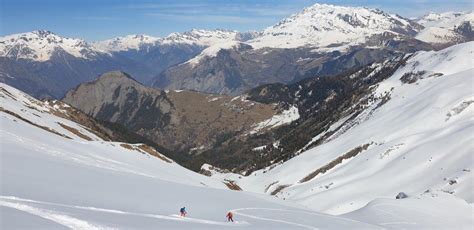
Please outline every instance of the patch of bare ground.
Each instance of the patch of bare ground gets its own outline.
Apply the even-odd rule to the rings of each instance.
[[[16,101],[17,101],[17,100],[14,95],[13,95],[8,91],[4,88],[2,87],[0,87],[0,92],[4,93],[5,95]]]
[[[356,156],[363,151],[367,149],[370,145],[369,143],[362,145],[355,148],[340,156],[324,166],[316,170],[305,177],[299,181],[299,183],[303,183],[308,181],[314,178],[318,175],[322,173],[324,173],[338,165],[345,159],[348,159]]]
[[[49,112],[54,115],[68,120],[71,120],[81,125],[85,129],[106,141],[111,141],[112,139],[111,135],[92,118],[84,113],[60,101],[47,101],[52,107]],[[57,107],[58,109],[53,108]]]
[[[42,129],[57,135],[68,139],[73,139],[68,136],[60,133],[48,127],[42,126],[34,123],[28,120],[13,112],[5,109],[1,107],[0,108],[0,112],[3,112],[10,115],[15,117],[25,122],[34,126]]]
[[[284,189],[290,186],[291,185],[279,185],[275,190],[271,192],[271,195],[275,196],[277,194]]]
[[[172,163],[172,161],[171,160],[160,153],[153,148],[145,144],[135,145],[128,144],[124,143],[123,142],[120,146],[129,150],[134,150],[140,152],[144,154],[148,153],[150,155],[155,157],[168,163]]]
[[[74,134],[79,137],[83,139],[89,141],[93,141],[91,140],[93,139],[88,136],[84,134],[83,134],[78,130],[74,128],[59,122],[57,123],[63,128]]]
[[[271,186],[272,186],[278,183],[280,181],[275,181],[273,182],[266,187],[264,191],[266,193],[267,193]]]
[[[157,151],[153,148],[147,145],[143,144],[142,144],[138,146],[138,148],[146,152],[151,155],[156,157],[168,163],[172,163],[172,161]]]
[[[225,180],[223,183],[229,188],[229,189],[237,191],[242,191],[241,187],[236,184],[235,181],[230,180],[226,179]]]
[[[132,145],[123,143],[121,144],[120,145],[120,146],[129,150],[135,150],[135,149]]]

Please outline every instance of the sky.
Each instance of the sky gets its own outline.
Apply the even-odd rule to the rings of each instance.
[[[16,33],[26,32],[40,29],[49,30],[62,36],[80,38],[90,41],[101,40],[131,34],[146,34],[154,36],[165,36],[173,32],[184,32],[193,28],[204,29],[214,29],[218,28],[242,31],[254,30],[259,31],[276,23],[282,19],[300,11],[304,8],[316,3],[323,3],[350,6],[362,6],[381,9],[390,13],[396,13],[405,17],[417,17],[430,12],[459,11],[473,10],[473,0],[326,0],[201,0],[121,0],[0,0],[0,36]]]

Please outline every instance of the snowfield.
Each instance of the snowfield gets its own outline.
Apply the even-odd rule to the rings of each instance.
[[[474,24],[474,11],[468,12],[447,12],[438,14],[436,13],[431,13],[419,19],[417,22],[426,27],[418,33],[415,38],[425,42],[436,43],[446,43],[455,41],[459,40],[459,34],[455,32],[454,28],[459,26],[466,22],[470,22],[470,25]]]
[[[353,45],[364,43],[368,37],[386,32],[394,34],[403,33],[416,30],[408,20],[397,15],[391,15],[376,9],[372,9],[363,7],[348,7],[323,4],[314,4],[300,12],[284,19],[275,25],[265,29],[262,34],[249,42],[255,48],[271,47],[280,48],[292,48],[304,46],[309,46],[321,48],[336,44],[340,49],[342,44]]]
[[[367,105],[367,111],[354,118],[358,125],[345,127],[350,123],[343,118],[341,122],[336,122],[330,129],[346,130],[341,133],[335,132],[335,138],[329,137],[329,141],[302,153],[283,164],[279,164],[257,171],[246,177],[233,174],[212,173],[214,178],[233,180],[244,190],[275,195],[280,198],[298,203],[313,210],[333,214],[342,214],[346,217],[352,217],[385,227],[408,228],[472,229],[474,225],[473,205],[474,199],[473,155],[474,147],[474,64],[474,42],[469,42],[438,51],[416,53],[393,76],[382,82],[376,87],[373,93],[376,99],[372,103],[376,106]],[[408,194],[409,198],[404,200],[394,200],[399,191]],[[389,100],[379,105],[382,100],[388,95]],[[344,157],[350,153],[355,153],[354,157]],[[411,83],[401,81],[408,78]],[[437,198],[429,197],[438,194]]]
[[[137,51],[144,47],[156,45],[155,44],[159,39],[159,38],[146,35],[129,35],[122,37],[117,37],[110,39],[96,42],[92,44],[95,48],[105,51],[103,52],[117,52],[124,51],[133,50]]]
[[[0,171],[0,229],[7,229],[223,229],[227,228],[238,229],[335,229],[354,227],[361,229],[381,229],[377,226],[346,218],[333,216],[308,210],[298,205],[261,194],[229,190],[221,181],[190,171],[171,161],[166,161],[139,151],[122,147],[121,143],[104,141],[78,124],[55,115],[59,107],[36,100],[10,86],[0,83],[0,125],[1,166]],[[62,123],[74,128],[92,140],[88,140],[64,128],[57,123]],[[233,210],[235,223],[226,222],[225,215],[228,210]],[[177,216],[179,209],[185,205],[189,214],[186,218]]]
[[[210,177],[195,173],[159,154],[155,156],[139,150],[140,145],[106,141],[87,128],[66,118],[68,105],[58,102],[40,102],[8,85],[0,84],[0,229],[472,229],[474,225],[474,160],[474,94],[474,41],[438,51],[416,53],[389,78],[373,87],[373,97],[365,111],[350,119],[346,117],[330,126],[335,134],[320,145],[301,153],[287,162],[257,171],[246,177],[235,174],[213,171]],[[295,106],[265,122],[265,127],[274,127],[299,118],[299,112]],[[225,180],[235,183],[245,191],[232,191],[224,184]],[[235,223],[226,222],[225,216],[230,209],[234,212]],[[189,214],[185,219],[178,216],[178,210],[185,205]],[[394,199],[400,191],[409,196],[404,199]],[[212,166],[205,164],[206,169],[212,170]]]
[[[294,106],[292,106],[286,110],[283,111],[279,114],[275,115],[272,117],[266,120],[256,124],[255,125],[254,129],[250,132],[250,134],[254,134],[264,129],[269,129],[277,127],[286,124],[290,123],[295,120],[299,119],[300,115],[298,110],[299,109]]]
[[[91,59],[98,56],[108,54],[90,45],[82,39],[65,38],[61,37],[49,31],[39,30],[30,32],[0,37],[0,57],[7,57],[15,59],[27,59],[42,62],[48,61],[55,53],[63,51],[72,56],[84,59]]]

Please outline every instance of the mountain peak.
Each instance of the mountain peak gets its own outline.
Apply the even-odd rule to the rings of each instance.
[[[160,41],[163,44],[170,44],[174,43],[187,44],[191,44],[203,46],[208,46],[223,42],[238,41],[241,37],[239,31],[220,29],[211,30],[197,29],[193,29],[182,33],[172,33]]]
[[[30,32],[14,34],[2,37],[0,37],[0,56],[18,59],[27,59],[41,62],[50,60],[52,56],[59,52],[63,52],[76,57],[84,59],[90,59],[95,57],[101,53],[100,51],[95,49],[89,44],[82,39],[78,39],[62,37],[50,31],[44,30],[36,30]]]
[[[397,15],[391,15],[380,10],[371,8],[339,6],[324,4],[316,4],[306,8],[302,11],[282,20],[275,25],[264,30],[262,35],[252,41],[255,47],[276,47],[291,48],[303,46],[325,47],[334,44],[342,44],[357,45],[365,42],[369,37],[387,32],[404,35],[414,35],[419,28],[410,21]]]
[[[58,36],[52,32],[48,30],[34,30],[36,31],[32,31],[31,33],[35,34],[41,37],[46,37],[50,35],[53,35]]]
[[[103,74],[96,80],[98,81],[102,81],[107,80],[105,81],[112,80],[114,81],[119,80],[121,81],[126,80],[131,80],[137,83],[138,83],[131,75],[123,71],[117,70],[113,71],[110,71]]]
[[[160,38],[147,35],[143,34],[131,34],[133,35],[128,35],[121,37],[117,37],[110,39],[102,41],[94,42],[92,45],[98,49],[109,52],[115,52],[131,50],[139,50],[154,45]]]
[[[456,12],[434,13],[430,13],[418,19],[417,22],[425,27],[419,34],[417,34],[416,38],[422,41],[437,44],[442,44],[457,43],[472,40],[474,36],[471,27],[474,23],[474,11],[468,12]]]
[[[462,12],[458,12],[451,11],[447,12],[439,13],[431,12],[425,15],[417,20],[418,23],[426,27],[441,27],[445,28],[450,27],[461,24],[466,21],[468,21],[472,23],[474,23],[474,12],[472,11]]]

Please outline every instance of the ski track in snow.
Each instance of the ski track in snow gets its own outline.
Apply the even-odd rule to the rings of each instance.
[[[238,221],[231,223],[186,217],[184,218],[176,214],[166,215],[143,213],[137,213],[118,210],[93,207],[70,205],[48,202],[38,201],[29,199],[25,199],[12,196],[0,196],[0,206],[4,206],[30,213],[55,222],[72,229],[113,229],[113,228],[91,224],[85,221],[49,210],[34,207],[20,203],[21,202],[46,205],[69,208],[108,213],[123,215],[129,215],[176,221],[214,225],[229,226],[247,226],[251,224],[245,221]],[[265,208],[239,208],[239,209],[230,210],[238,215],[252,219],[282,223],[285,224],[306,229],[320,230],[318,227],[277,219],[262,217],[243,213],[242,211],[249,210],[262,210],[284,212],[303,213],[318,216],[323,216],[329,218],[338,218],[327,215],[323,215],[312,212],[308,212],[292,210]],[[345,220],[359,223],[363,223],[350,219]]]
[[[56,212],[50,210],[38,208],[23,204],[19,203],[4,201],[0,200],[0,206],[8,207],[34,215],[40,217],[44,219],[50,220],[63,226],[67,227],[71,229],[82,229],[93,230],[114,229],[113,228],[92,224],[86,221]]]
[[[249,210],[271,210],[276,211],[274,210],[282,211],[277,209],[256,208],[240,208],[242,209],[238,209],[230,210],[234,213],[238,215],[254,219],[268,221],[276,222],[280,223],[287,224],[304,228],[309,229],[318,230],[319,228],[312,226],[296,223],[282,220],[255,216],[253,215],[245,214],[238,211]]]
[[[407,224],[410,225],[417,225],[417,223],[415,222],[409,222],[403,221],[403,218],[398,217],[400,216],[394,215],[394,214],[382,209],[378,208],[380,206],[389,206],[391,205],[382,204],[378,204],[373,206],[374,210],[376,210],[381,213],[383,213],[390,216],[394,217],[396,219],[401,219],[401,221],[393,222],[391,222],[377,223],[382,226],[393,225]],[[394,205],[393,205],[391,206],[396,206]],[[396,207],[401,207],[399,206],[398,206]]]
[[[85,221],[74,218],[63,214],[59,214],[55,212],[48,210],[37,208],[19,203],[17,202],[24,202],[47,205],[70,208],[93,211],[125,215],[139,216],[153,218],[177,221],[205,224],[229,226],[231,223],[200,219],[187,217],[183,218],[178,215],[162,215],[158,214],[136,213],[111,209],[107,209],[92,207],[70,205],[48,202],[37,201],[33,200],[20,198],[12,196],[0,196],[0,206],[4,206],[17,209],[23,211],[48,219],[72,229],[89,229],[93,230],[95,229],[99,230],[104,229],[115,229],[113,228],[93,225]],[[232,226],[238,225],[243,226],[250,225],[246,221],[232,223]],[[12,201],[18,201],[16,202],[10,202]],[[10,201],[3,201],[8,200]]]
[[[276,222],[297,226],[308,229],[318,230],[319,228],[312,226],[282,220],[278,219],[273,219],[246,214],[239,211],[250,210],[261,210],[276,211],[287,212],[300,213],[309,214],[315,216],[323,216],[327,218],[331,218],[338,219],[339,217],[332,216],[328,215],[319,214],[314,212],[309,212],[293,210],[278,209],[266,208],[239,208],[241,209],[237,209],[231,210],[231,211],[239,215],[254,219],[262,220]],[[346,219],[344,220],[356,223],[363,223],[363,222],[358,221],[350,219]],[[374,227],[376,227],[375,224]]]

